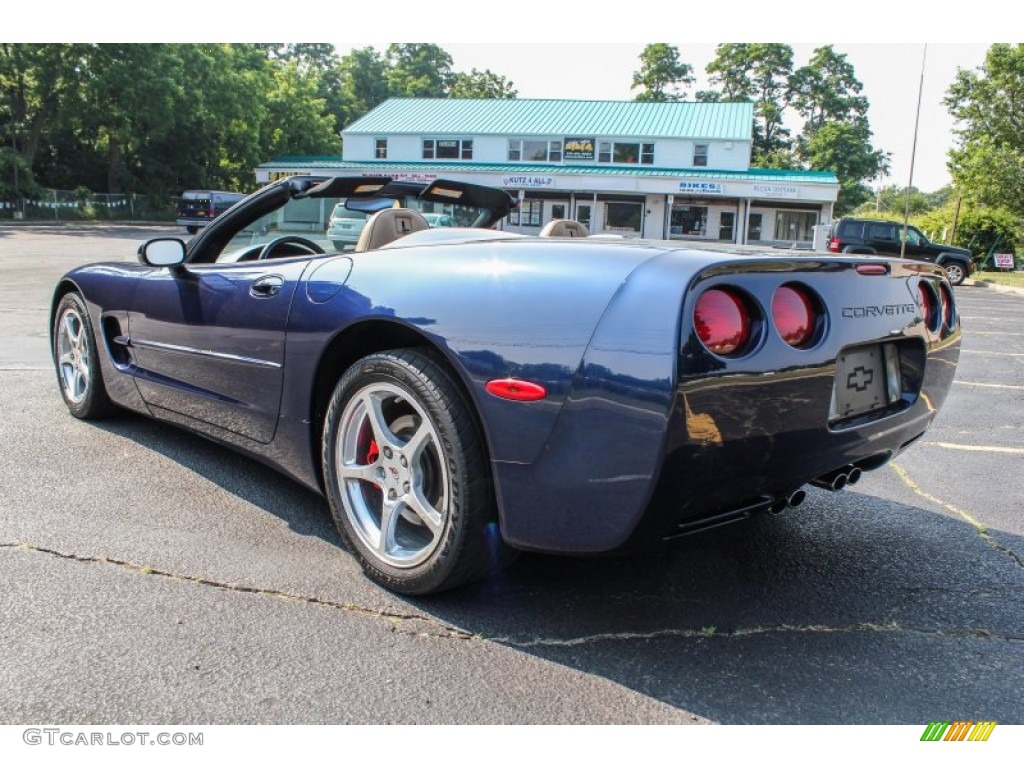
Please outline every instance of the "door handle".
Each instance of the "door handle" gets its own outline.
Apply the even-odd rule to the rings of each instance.
[[[258,278],[251,283],[249,291],[250,295],[256,298],[269,298],[278,294],[284,283],[283,277],[276,275],[267,275]]]

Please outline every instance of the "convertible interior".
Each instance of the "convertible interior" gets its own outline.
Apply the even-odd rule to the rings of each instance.
[[[454,220],[456,227],[448,229],[447,239],[457,236],[456,228],[474,228],[486,231],[515,207],[515,200],[505,192],[460,182],[437,180],[429,184],[398,181],[385,177],[337,177],[331,178],[295,177],[269,186],[255,194],[194,240],[189,259],[191,263],[236,263],[314,255],[339,252],[333,241],[327,237],[327,222],[331,211],[340,203],[346,208],[370,214],[357,241],[343,250],[354,252],[375,250],[392,244],[405,236],[431,230],[424,213],[444,214]]]

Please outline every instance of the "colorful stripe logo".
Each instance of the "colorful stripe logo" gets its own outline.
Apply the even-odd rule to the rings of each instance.
[[[987,741],[992,732],[997,724],[995,721],[982,721],[978,722],[968,721],[931,721],[926,727],[920,741]]]

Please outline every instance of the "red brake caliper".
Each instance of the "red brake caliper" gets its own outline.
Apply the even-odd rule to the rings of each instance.
[[[365,464],[369,465],[377,461],[379,457],[379,451],[378,446],[375,440],[371,439],[365,461]]]

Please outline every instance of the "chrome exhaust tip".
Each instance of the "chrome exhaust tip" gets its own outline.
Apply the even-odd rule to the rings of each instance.
[[[782,497],[773,501],[769,508],[769,512],[774,515],[780,514],[788,508],[794,508],[802,504],[806,497],[806,492],[800,488]]]
[[[823,475],[811,481],[811,485],[835,492],[842,490],[846,485],[848,481],[848,476],[844,468],[834,472]]]
[[[849,485],[853,485],[860,481],[862,474],[862,470],[858,467],[854,466],[849,469],[847,476],[847,482]]]

